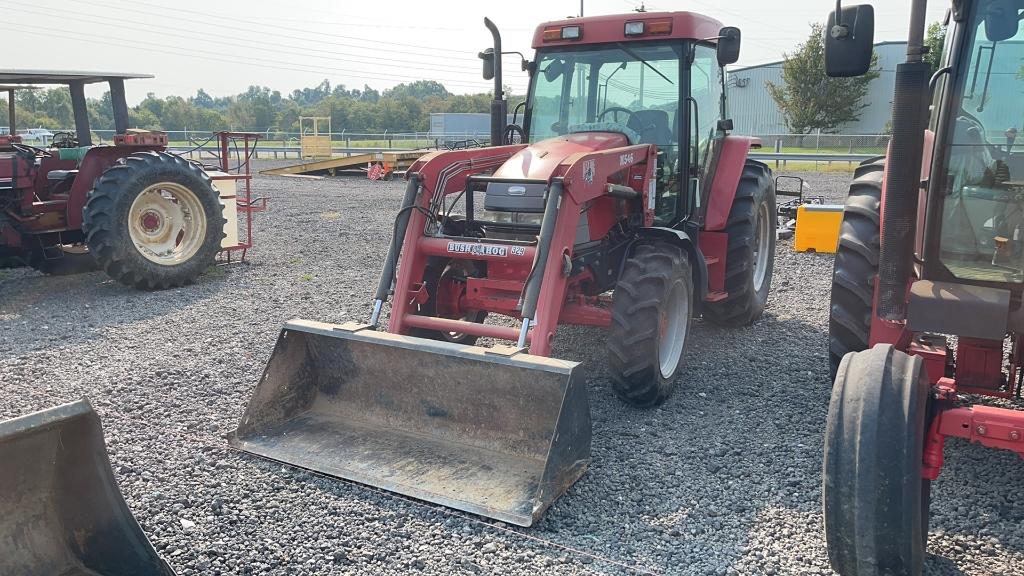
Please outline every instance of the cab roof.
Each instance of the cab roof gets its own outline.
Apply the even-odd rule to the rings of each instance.
[[[140,79],[153,78],[153,75],[143,74],[84,71],[57,71],[35,70],[0,70],[0,84],[32,84],[55,85],[67,85],[75,82],[88,83],[104,82],[113,79]]]
[[[717,37],[723,24],[715,19],[698,13],[680,11],[676,12],[650,12],[607,15],[578,18],[571,18],[543,23],[538,26],[533,37],[532,48],[536,49],[557,46],[586,45],[619,42],[629,42],[674,39],[703,39]],[[672,20],[671,32],[665,34],[633,36],[626,36],[624,29],[626,23],[641,21],[646,23]],[[564,39],[543,41],[544,29],[564,27],[562,26],[581,26],[580,38],[572,40]]]

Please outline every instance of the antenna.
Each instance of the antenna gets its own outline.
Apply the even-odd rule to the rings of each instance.
[[[633,10],[636,12],[640,13],[644,13],[648,10],[646,10],[644,2],[641,2],[641,5]]]

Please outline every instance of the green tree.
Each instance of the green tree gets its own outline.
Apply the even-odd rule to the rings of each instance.
[[[928,26],[925,42],[927,49],[925,59],[930,65],[933,73],[939,69],[942,57],[947,28],[939,21],[935,21]]]
[[[845,124],[856,121],[867,104],[862,103],[871,82],[880,75],[874,69],[877,64],[877,54],[872,59],[872,70],[862,76],[851,78],[830,78],[825,75],[824,55],[823,24],[812,24],[811,34],[805,42],[799,45],[794,53],[784,55],[781,85],[766,81],[766,87],[782,113],[788,128],[792,133],[805,134],[813,131],[834,132]]]

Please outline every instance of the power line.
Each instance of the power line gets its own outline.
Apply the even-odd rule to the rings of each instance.
[[[375,44],[371,49],[376,50],[416,55],[421,54],[391,50],[381,47],[378,39],[342,35],[308,30],[307,29],[275,25],[233,16],[224,17],[223,21],[239,22],[281,30],[299,33],[305,35],[313,35],[331,38],[338,38]],[[168,15],[161,16],[186,21],[191,25],[197,24],[194,20],[189,20],[176,16],[182,13],[194,14],[206,17],[212,16],[207,12],[193,10],[177,7],[167,7],[156,4],[146,4],[147,10],[156,9],[173,12],[174,16]],[[393,42],[389,40],[388,45],[407,47],[419,50],[430,50],[449,53],[465,54],[465,51],[431,46]],[[98,5],[117,10],[140,11],[124,7],[117,7],[91,2],[92,5]],[[353,46],[340,43],[317,40],[318,43],[346,46]],[[133,6],[137,5],[128,0],[111,0],[113,1]],[[269,34],[264,31],[233,27],[262,34]],[[141,11],[145,15],[152,16],[151,12]],[[368,48],[364,44],[357,47]]]
[[[145,46],[147,51],[178,56],[201,59],[205,61],[210,60],[232,64],[281,70],[292,72],[325,74],[329,73],[353,75],[361,79],[381,80],[405,82],[413,81],[413,78],[382,75],[364,72],[296,64],[289,66],[287,62],[267,60],[243,60],[227,57],[215,52],[192,50],[185,52],[177,51],[172,47],[164,45],[149,44]],[[139,50],[140,46],[137,42],[119,42],[108,39],[100,39],[70,31],[60,30],[61,33],[86,40],[92,43],[121,47],[125,47]],[[445,80],[444,84],[469,88],[485,92],[487,83],[481,80],[480,84]],[[25,32],[34,33],[45,32],[40,28],[27,27],[14,24],[5,24],[7,29],[19,29]],[[283,65],[277,65],[267,62],[276,62]]]
[[[479,73],[479,67],[458,66],[430,67],[436,66],[437,62],[430,63],[386,58],[376,58],[370,61],[355,59],[359,56],[314,48],[303,48],[301,52],[282,48],[269,48],[262,44],[248,40],[225,36],[215,37],[201,33],[195,34],[167,31],[162,27],[134,20],[129,20],[118,18],[91,19],[89,15],[72,11],[60,11],[42,7],[32,8],[18,8],[17,12],[27,12],[46,17],[56,14],[65,16],[71,14],[86,22],[110,26],[117,29],[122,28],[109,22],[123,22],[129,24],[154,29],[163,36],[176,37],[218,44],[224,46],[223,40],[230,40],[230,45],[243,44],[247,45],[248,49],[257,50],[279,54],[289,54],[307,57],[319,58],[332,61],[338,61],[336,56],[344,56],[347,62],[408,69],[412,67],[438,71],[450,71],[463,70]],[[307,52],[329,53],[332,57],[318,56],[310,56]],[[51,11],[51,14],[33,11],[36,8]],[[389,64],[385,62],[399,62],[402,64]]]

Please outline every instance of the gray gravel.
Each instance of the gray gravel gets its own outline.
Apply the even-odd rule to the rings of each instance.
[[[88,396],[103,418],[109,451],[121,489],[152,542],[180,574],[619,574],[631,567],[664,574],[829,574],[821,530],[819,486],[823,423],[829,398],[825,349],[830,255],[794,254],[788,241],[780,243],[770,305],[763,320],[744,330],[724,330],[698,321],[678,392],[658,410],[633,410],[612,396],[603,365],[603,332],[571,326],[560,331],[554,354],[586,362],[594,424],[593,463],[587,475],[553,506],[537,528],[521,530],[273,464],[227,450],[224,437],[234,427],[272,349],[280,324],[293,317],[335,321],[365,317],[403,185],[346,178],[315,180],[257,178],[257,193],[273,197],[270,211],[257,217],[257,245],[247,263],[218,268],[190,287],[157,293],[132,292],[99,273],[52,279],[27,270],[0,271],[0,418],[9,418]],[[942,478],[935,484],[929,566],[933,574],[1024,574],[1024,499],[1018,486],[1024,468],[1017,457],[952,441]],[[814,191],[841,199],[848,174],[805,174]]]

